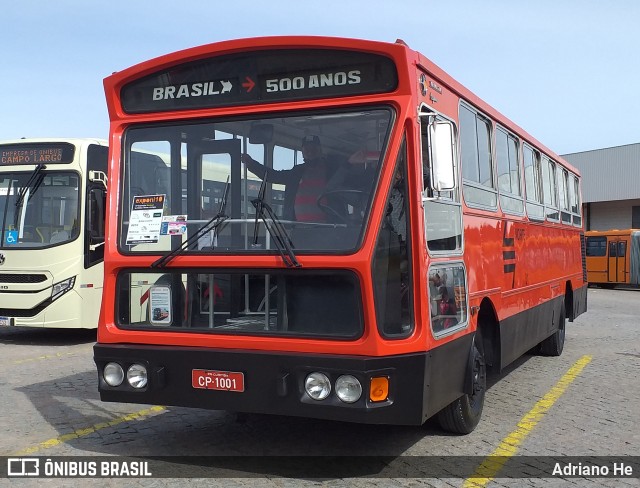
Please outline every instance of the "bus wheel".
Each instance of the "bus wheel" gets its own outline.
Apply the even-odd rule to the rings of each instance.
[[[467,434],[473,431],[480,420],[483,408],[486,389],[486,364],[483,351],[482,339],[478,331],[473,345],[472,384],[473,394],[465,394],[450,404],[438,413],[438,421],[442,429],[451,432],[461,434]]]
[[[549,337],[540,343],[540,354],[546,356],[560,356],[563,350],[565,339],[566,315],[564,303],[563,303],[561,308],[558,329]]]

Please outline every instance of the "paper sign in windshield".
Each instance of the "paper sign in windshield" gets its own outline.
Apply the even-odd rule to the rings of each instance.
[[[134,196],[133,199],[126,241],[127,245],[147,243],[157,243],[159,239],[161,228],[165,198],[164,194],[162,195],[152,195]]]
[[[171,307],[171,291],[169,286],[154,286],[150,288],[150,307],[151,313],[150,322],[154,325],[170,325],[172,320]]]

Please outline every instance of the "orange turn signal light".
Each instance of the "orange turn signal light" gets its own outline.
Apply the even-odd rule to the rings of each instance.
[[[389,389],[389,378],[385,376],[386,377],[377,377],[371,378],[370,387],[370,393],[369,397],[372,402],[379,402],[384,401],[388,399]]]

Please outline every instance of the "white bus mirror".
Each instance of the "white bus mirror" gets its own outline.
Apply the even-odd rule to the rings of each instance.
[[[434,121],[429,126],[429,131],[432,187],[436,191],[449,191],[455,188],[454,140],[453,129],[453,123],[446,121]]]
[[[103,172],[102,171],[90,170],[88,179],[92,182],[97,182],[101,183],[104,187],[106,190],[107,186],[107,175]]]

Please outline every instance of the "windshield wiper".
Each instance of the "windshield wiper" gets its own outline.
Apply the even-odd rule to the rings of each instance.
[[[25,196],[30,189],[32,190],[31,194],[34,194],[43,182],[45,175],[43,171],[47,168],[44,164],[40,163],[36,167],[31,174],[28,180],[25,185],[21,188],[16,199],[15,206],[16,208],[20,208],[23,204]],[[18,212],[16,212],[16,222],[18,217]]]
[[[182,243],[179,247],[158,259],[151,264],[151,268],[160,268],[165,266],[188,247],[207,233],[212,231],[229,218],[225,213],[227,198],[229,187],[229,179],[228,177],[225,189],[220,205],[218,213],[197,230],[193,235],[184,241]]]
[[[264,200],[266,184],[266,172],[257,198],[250,201],[256,209],[256,218],[254,228],[254,246],[257,245],[258,235],[258,219],[261,218],[264,223],[266,229],[274,241],[283,261],[287,267],[295,267],[297,268],[302,266],[297,260],[293,248],[293,244],[286,230],[273,210]]]

